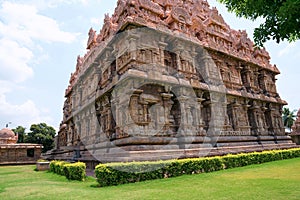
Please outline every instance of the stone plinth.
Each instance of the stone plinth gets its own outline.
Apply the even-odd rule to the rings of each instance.
[[[37,171],[46,171],[50,169],[50,165],[49,167],[50,163],[51,162],[38,162],[37,161],[36,166]]]

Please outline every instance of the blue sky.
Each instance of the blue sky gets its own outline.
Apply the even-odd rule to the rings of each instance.
[[[62,108],[64,101],[64,93],[68,83],[70,75],[75,69],[77,55],[84,55],[89,30],[92,26],[98,33],[101,28],[105,13],[112,13],[116,5],[116,0],[0,0],[0,129],[10,122],[10,129],[20,125],[29,129],[31,124],[45,122],[58,130],[59,124],[62,118]],[[282,74],[278,76],[277,88],[282,98],[288,102],[291,109],[300,109],[300,90],[297,82],[300,78],[300,41],[292,43],[283,42],[279,44],[272,41],[265,44],[270,54],[272,64],[276,64]],[[259,26],[259,21],[255,22],[235,17],[235,15],[228,13],[225,7],[214,0],[207,0],[211,6],[216,6],[229,26],[234,29],[246,29],[250,38],[252,38],[253,28]]]

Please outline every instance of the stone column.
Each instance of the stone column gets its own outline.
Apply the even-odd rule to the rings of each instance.
[[[203,101],[202,106],[202,110],[201,110],[203,115],[204,125],[206,131],[208,131],[210,125],[209,124],[209,123],[211,119],[211,104],[210,100],[205,100],[207,101]]]
[[[111,108],[112,116],[112,120],[114,120],[114,126],[113,128],[116,139],[117,138],[118,138],[120,134],[119,130],[120,132],[120,110],[119,99],[115,97],[114,96],[112,100],[111,98]]]
[[[264,112],[264,108],[256,104],[258,103],[254,102],[253,106],[249,109],[253,110],[254,117],[253,121],[254,119],[255,124],[252,125],[252,130],[257,137],[257,140],[260,145],[261,143],[261,139],[260,139],[262,135],[265,135],[265,123]],[[249,122],[250,121],[252,120],[250,118]]]
[[[265,113],[264,111],[266,123],[267,129],[267,131],[269,135],[274,135],[275,133],[274,129],[275,127],[275,123],[274,123],[276,119],[275,112],[274,114],[275,109],[272,108],[272,105],[268,105],[266,108]]]
[[[258,73],[258,77],[259,83],[258,81],[259,87],[261,90],[265,90],[265,92],[267,88],[266,85],[266,75],[265,71],[261,71],[259,75]]]
[[[195,74],[197,73],[196,68],[196,62],[195,64],[196,60],[195,59],[198,53],[195,52],[195,47],[194,46],[190,47],[192,48],[190,52],[189,51],[191,58],[190,62],[192,66],[192,71],[191,72]]]
[[[133,93],[130,99],[130,106],[129,104],[130,108],[129,107],[130,112],[127,114],[130,114],[133,121],[136,122],[136,123],[142,121],[139,119],[138,112],[138,102],[140,94],[141,93]]]
[[[236,68],[238,74],[241,74],[241,72],[243,68],[239,65],[237,65]],[[241,86],[243,84],[241,79],[240,82]]]
[[[232,108],[233,117],[232,115],[233,119],[232,120],[233,124],[232,124],[234,131],[239,131],[239,123],[238,118],[237,116],[241,113],[238,113],[238,109],[240,105],[241,106],[237,101],[234,101],[232,104],[232,106],[233,110]]]
[[[188,115],[186,108],[187,109],[186,101],[187,103],[188,97],[183,95],[182,95],[177,98],[180,104],[181,114],[181,122],[180,127],[181,129],[179,133],[182,137],[183,136],[186,134],[186,130],[188,123],[187,115]]]
[[[139,39],[139,35],[137,35],[133,33],[129,35],[127,39],[129,42],[129,46],[128,51],[131,53],[132,57],[131,59],[136,60],[137,58],[137,44],[138,44],[137,40]]]
[[[222,132],[223,131],[232,131],[232,127],[229,116],[228,111],[228,106],[230,106],[230,104],[225,103],[223,104],[224,116],[225,116],[224,119],[224,124]]]
[[[249,111],[248,115],[249,119],[247,120],[250,122],[251,130],[251,134],[257,136],[259,134],[258,125],[258,121],[257,117],[258,117],[256,113],[257,113],[260,108],[259,109],[259,105],[258,107],[254,101],[254,103],[250,108],[249,106],[248,113]]]
[[[204,125],[203,121],[202,110],[203,107],[202,102],[206,99],[199,97],[201,98],[197,98],[197,100],[198,104],[196,108],[197,108],[197,112],[196,110],[197,116],[197,127],[198,135],[202,136],[206,134],[206,131],[204,129]]]
[[[163,99],[164,114],[165,122],[165,128],[167,131],[170,127],[170,123],[169,118],[170,118],[170,114],[173,103],[171,100],[171,99],[173,95],[174,94],[166,93],[162,93],[161,95]]]
[[[219,135],[221,130],[222,130],[224,123],[225,115],[224,108],[224,104],[218,101],[212,101],[212,105],[213,121],[215,134]]]
[[[198,106],[198,110],[197,114],[198,118],[198,123],[201,127],[203,125],[203,121],[202,110],[203,106],[202,104],[205,100],[204,98],[200,97],[198,99],[197,97]]]
[[[251,128],[248,117],[248,110],[250,106],[251,105],[249,105],[246,103],[242,105],[242,110],[243,108],[245,119],[245,123],[246,121],[245,127],[243,127],[243,131],[248,131],[250,134],[251,136]]]
[[[183,70],[181,64],[181,62],[180,55],[184,48],[183,48],[180,40],[176,39],[175,40],[173,43],[173,48],[174,49],[170,50],[176,53],[176,64],[177,64],[176,68],[180,73]]]
[[[78,83],[80,84],[78,90],[79,97],[78,101],[78,105],[80,108],[83,104],[83,88],[82,90],[83,86],[81,84],[83,83]]]
[[[262,126],[261,130],[262,134],[263,135],[268,135],[268,128],[269,128],[266,119],[267,121],[266,117],[266,113],[268,109],[265,104],[266,103],[263,103],[261,109]]]
[[[254,86],[256,90],[260,90],[260,87],[257,80],[258,80],[259,71],[258,73],[257,69],[256,68],[253,72],[253,80],[254,78],[253,83],[254,83],[253,86]]]
[[[159,49],[160,59],[160,63],[158,63],[162,66],[164,66],[165,62],[164,64],[165,58],[165,54],[164,52],[168,44],[163,42],[159,42],[158,45],[159,43]],[[162,70],[167,70],[166,68],[169,66],[165,66]]]
[[[118,92],[114,93],[113,92],[111,102],[113,109],[115,113],[114,114],[116,126],[115,130],[116,134],[116,138],[117,138],[121,137],[122,133],[121,132],[123,131],[121,131],[123,123],[122,122],[122,106],[120,102],[120,97],[116,95],[120,93]]]

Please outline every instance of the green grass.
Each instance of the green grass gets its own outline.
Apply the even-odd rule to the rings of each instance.
[[[98,184],[95,179],[90,177],[84,182],[74,181],[68,181],[65,177],[47,172],[38,172],[34,171],[35,166],[8,166],[0,167],[0,199],[79,199],[120,199],[124,200],[128,199],[132,200],[137,199],[178,199],[182,200],[189,199],[231,199],[266,199],[270,200],[277,199],[291,200],[300,198],[300,158],[285,160],[233,169],[204,174],[180,176],[181,177],[149,181],[124,185],[101,188],[94,187]]]

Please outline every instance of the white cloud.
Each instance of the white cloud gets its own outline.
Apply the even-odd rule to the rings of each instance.
[[[0,95],[3,95],[10,92],[15,88],[15,84],[13,84],[10,82],[2,80],[0,80]]]
[[[18,0],[18,2],[20,2],[25,3],[29,5],[33,5],[37,7],[39,9],[43,10],[49,8],[56,8],[63,5],[68,5],[83,6],[81,5],[85,6],[89,5],[91,3],[99,2],[103,2],[103,0]]]
[[[103,23],[104,17],[100,18],[91,18],[90,21],[92,25],[93,26],[97,27],[97,28],[101,26]]]
[[[37,13],[39,12],[35,6],[23,4],[19,4],[7,2],[4,2],[0,11],[1,20],[5,22],[1,24],[0,34],[5,35],[3,36],[23,43],[28,44],[32,42],[32,40],[39,40],[47,42],[64,42],[69,43],[75,40],[77,34],[62,31],[59,27],[59,24],[53,19]]]
[[[13,122],[13,125],[22,125],[28,127],[34,123],[46,122],[46,123],[51,125],[54,121],[50,116],[49,108],[40,108],[32,99],[26,99],[17,103],[12,103],[10,99],[12,95],[17,96],[18,90],[21,88],[25,89],[20,83],[34,76],[34,70],[33,66],[36,66],[48,58],[48,53],[44,52],[45,48],[42,44],[55,42],[64,43],[71,43],[77,38],[78,34],[65,31],[62,30],[59,23],[55,20],[40,13],[40,9],[39,5],[31,4],[35,1],[16,1],[20,3],[13,3],[14,1],[0,1],[0,127],[9,121]]]
[[[1,4],[0,11],[0,71],[1,69],[0,79],[9,80],[16,82],[22,82],[33,76],[34,72],[31,64],[35,64],[47,58],[47,55],[43,55],[38,58],[35,57],[37,51],[43,52],[43,47],[37,42],[48,42],[46,43],[57,42],[70,43],[75,40],[78,34],[67,32],[60,30],[59,24],[53,19],[40,14],[35,6],[18,3],[13,3],[5,1]]]
[[[48,6],[51,7],[56,7],[60,5],[65,4],[69,5],[76,4],[76,5],[80,4],[84,5],[84,6],[88,4],[89,0],[48,0],[47,3]]]
[[[292,50],[296,47],[296,43],[288,43],[287,42],[286,47],[279,51],[278,56],[281,57],[287,55],[292,51],[294,51]]]
[[[13,127],[20,125],[29,128],[31,124],[45,122],[50,125],[52,124],[54,120],[50,117],[48,116],[49,114],[49,110],[45,108],[40,108],[31,100],[27,100],[19,105],[15,105],[7,101],[7,94],[8,94],[14,91],[15,92],[16,92],[25,88],[19,86],[16,84],[6,81],[0,80],[0,129],[5,126],[6,123],[11,122]]]
[[[34,102],[30,100],[28,100],[20,105],[14,105],[7,102],[6,97],[4,94],[0,94],[0,121],[2,121],[2,123],[6,123],[10,121],[16,126],[21,125],[26,127],[29,128],[31,124],[45,122],[49,124],[53,123],[53,119],[50,117],[45,115],[45,113],[38,109]]]
[[[33,53],[28,49],[24,47],[22,47],[16,42],[11,40],[5,39],[0,39],[0,70],[1,72],[0,79],[5,80],[10,80],[14,82],[21,82],[33,76],[33,69],[28,65],[31,60],[33,57]]]

